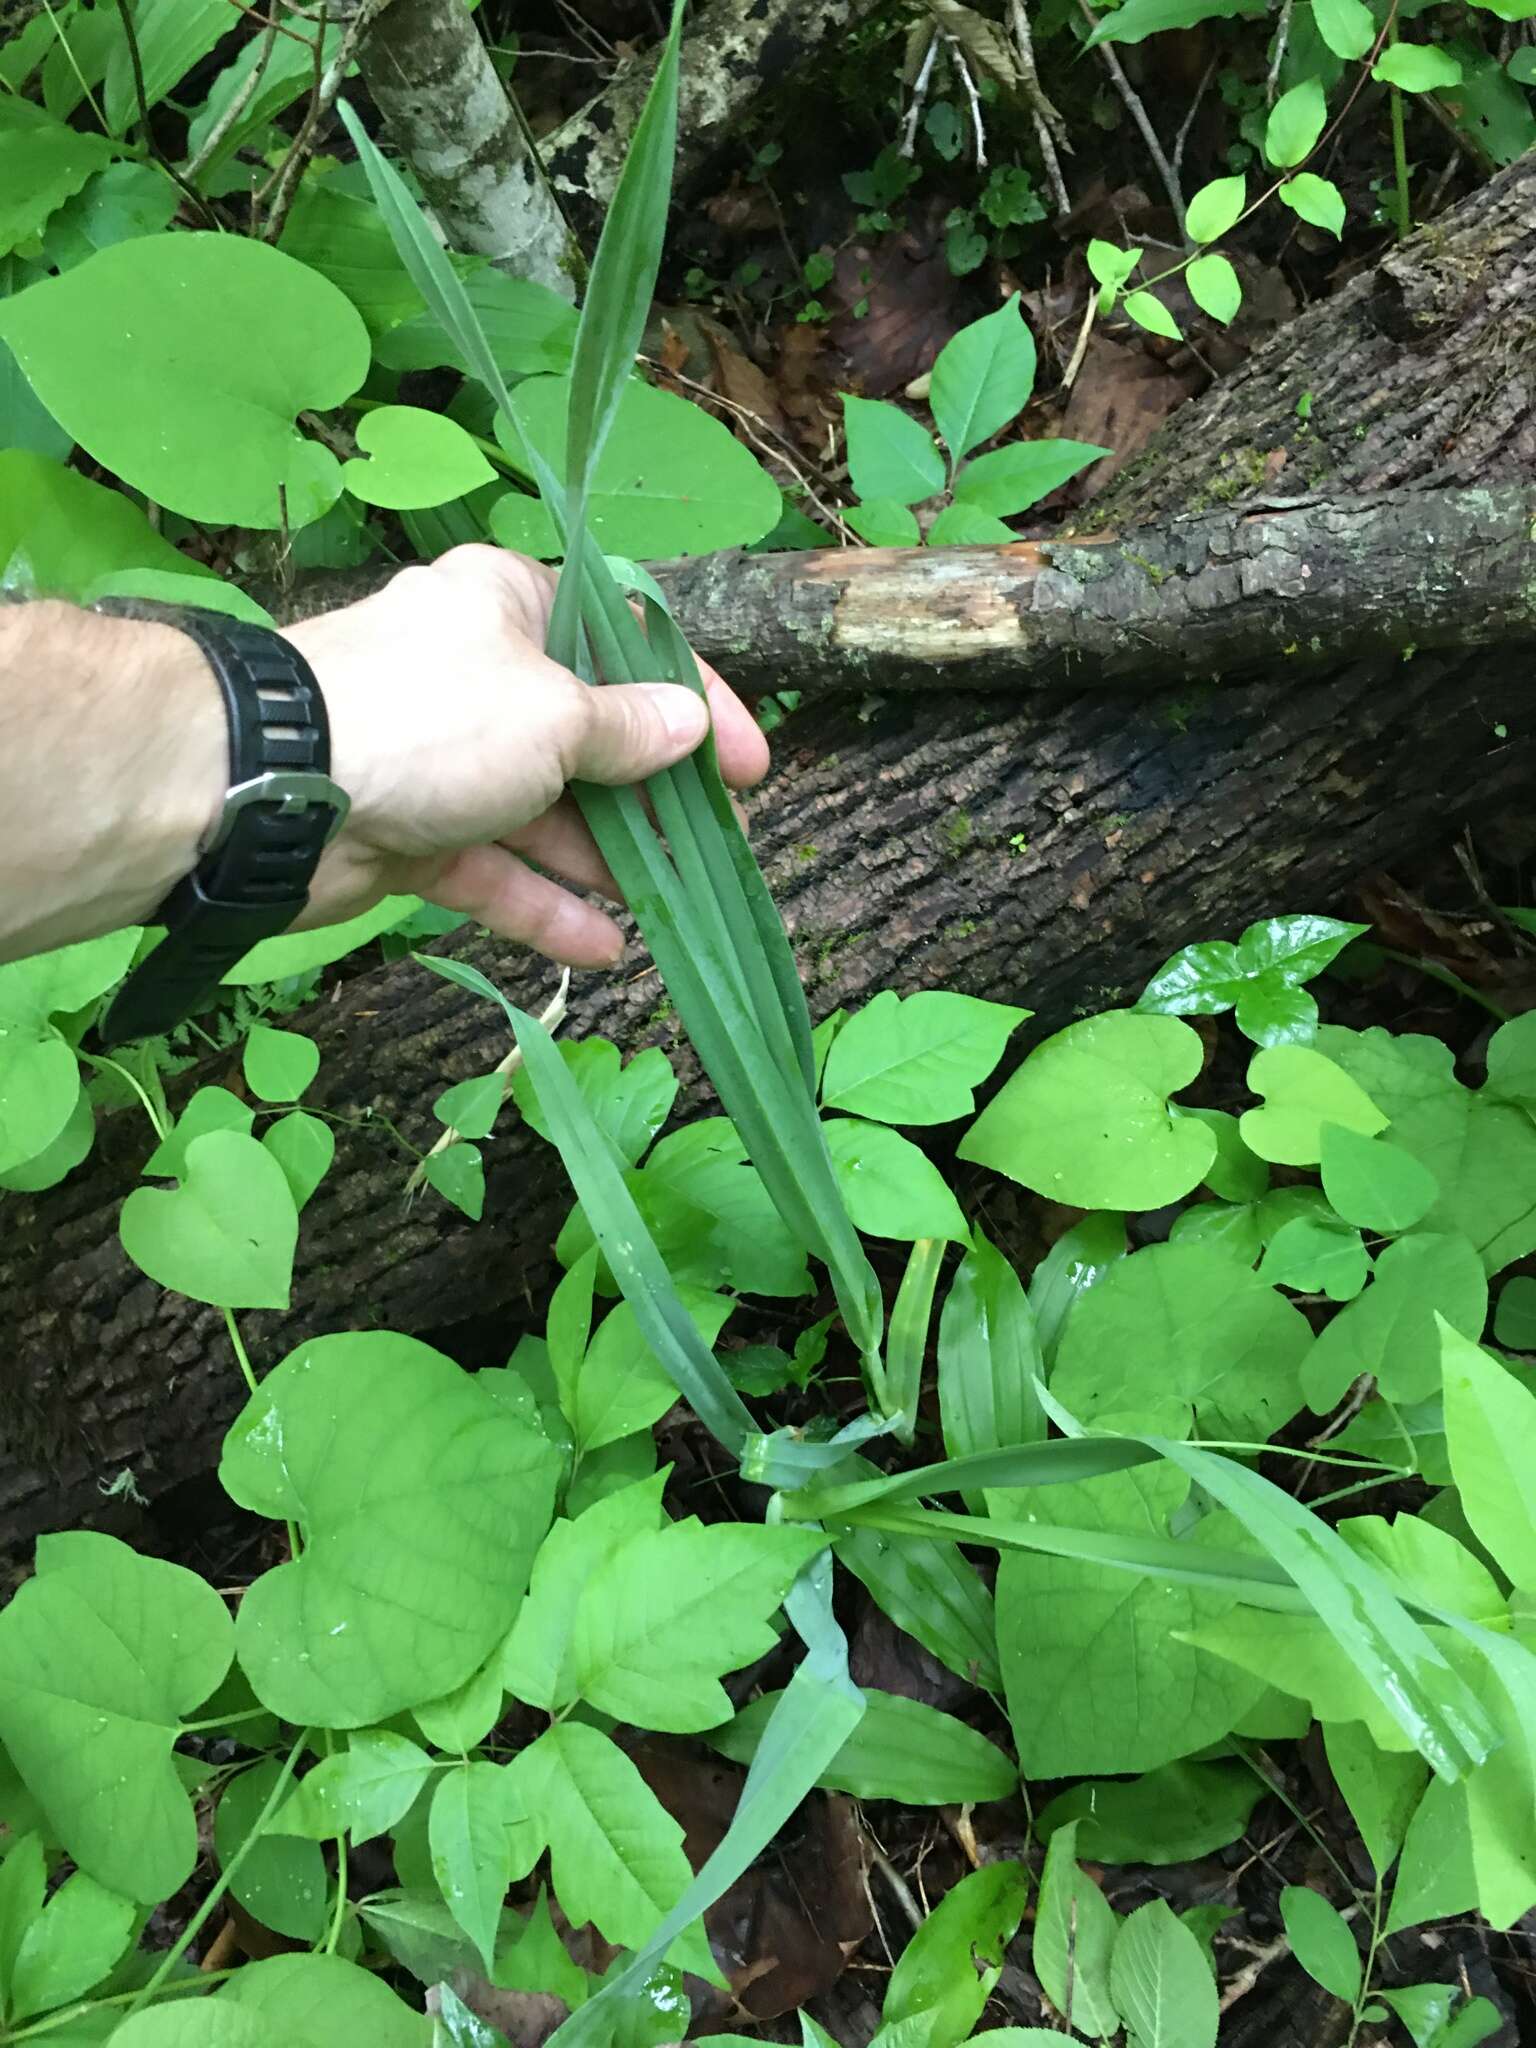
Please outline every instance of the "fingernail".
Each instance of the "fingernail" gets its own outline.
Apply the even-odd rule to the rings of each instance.
[[[670,740],[681,746],[694,746],[701,740],[707,727],[707,710],[704,699],[682,685],[667,683],[648,683],[643,686],[657,707]]]

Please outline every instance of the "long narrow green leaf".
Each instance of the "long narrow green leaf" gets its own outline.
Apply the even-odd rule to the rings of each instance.
[[[805,1521],[841,1518],[869,1505],[928,1496],[977,1491],[989,1487],[1028,1487],[1058,1483],[1074,1483],[1155,1460],[1159,1454],[1139,1439],[1096,1434],[985,1451],[866,1481],[833,1486],[810,1486],[786,1497],[786,1509]]]
[[[807,1796],[858,1725],[866,1708],[863,1696],[849,1676],[846,1640],[832,1612],[832,1571],[825,1552],[806,1566],[785,1600],[785,1610],[807,1650],[766,1724],[728,1831],[676,1905],[616,1978],[566,2020],[551,2038],[548,2048],[583,2048],[608,2036],[617,2002],[637,1991],[676,1936],[703,1914],[758,1858]]]
[[[914,1241],[892,1312],[889,1327],[883,1389],[888,1413],[897,1419],[896,1432],[900,1441],[910,1446],[914,1435],[933,1301],[946,1246],[944,1239],[928,1238]]]
[[[514,1007],[511,1014],[519,1048],[569,1177],[602,1250],[650,1347],[682,1394],[718,1440],[739,1459],[749,1438],[757,1434],[754,1421],[685,1309],[663,1259],[626,1184],[617,1160],[548,1032],[536,1019]]]

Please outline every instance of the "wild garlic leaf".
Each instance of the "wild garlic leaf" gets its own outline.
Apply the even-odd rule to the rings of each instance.
[[[225,1605],[207,1583],[179,1566],[144,1558],[110,1537],[74,1532],[38,1543],[38,1575],[21,1586],[0,1615],[0,1742],[46,1815],[51,1830],[75,1862],[105,1887],[141,1902],[156,1903],[175,1892],[191,1872],[197,1853],[195,1814],[171,1760],[182,1722],[214,1691],[228,1670],[234,1637]]]
[[[299,1523],[303,1555],[257,1578],[241,1603],[237,1629],[242,1664],[261,1703],[297,1725],[365,1727],[458,1686],[480,1666],[509,1629],[552,1510],[559,1455],[545,1439],[519,1423],[472,1375],[415,1339],[385,1331],[324,1336],[299,1347],[264,1380],[227,1436],[220,1476],[232,1497],[255,1512]]]
[[[825,1788],[847,1792],[858,1798],[899,1800],[910,1805],[980,1803],[1010,1797],[1017,1788],[1019,1771],[1009,1757],[986,1737],[962,1721],[916,1699],[864,1687],[865,1715],[818,1781]],[[748,1763],[756,1753],[765,1724],[782,1694],[776,1691],[760,1695],[724,1725],[705,1734],[710,1746],[736,1761]]]
[[[626,1165],[637,1162],[665,1121],[676,1098],[678,1083],[667,1057],[659,1048],[647,1048],[623,1062],[617,1045],[595,1036],[560,1042],[557,1048],[593,1115]],[[525,1067],[519,1067],[513,1075],[512,1094],[527,1124],[547,1141],[553,1143],[549,1122]]]

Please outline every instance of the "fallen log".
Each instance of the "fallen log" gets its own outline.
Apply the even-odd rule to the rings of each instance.
[[[778,737],[774,773],[750,806],[757,842],[792,932],[816,1014],[887,988],[951,986],[1030,1005],[1039,1031],[1129,995],[1175,946],[1282,908],[1325,908],[1362,872],[1457,831],[1467,819],[1530,785],[1536,738],[1531,668],[1529,505],[1517,492],[1348,505],[1350,492],[1425,476],[1420,459],[1375,429],[1359,440],[1341,431],[1326,503],[1235,505],[1135,537],[1134,551],[1162,573],[1085,543],[1064,560],[1111,562],[1111,573],[1070,578],[1072,606],[1036,602],[1063,573],[1055,546],[926,556],[700,562],[670,572],[682,622],[745,685],[854,684],[797,715]],[[436,1135],[429,1105],[446,1082],[488,1070],[507,1048],[496,1012],[406,965],[360,975],[304,1022],[323,1048],[314,1102],[344,1122],[335,1168],[304,1215],[292,1315],[244,1318],[258,1361],[272,1363],[304,1332],[375,1325],[417,1332],[477,1364],[502,1359],[550,1275],[552,1240],[568,1201],[553,1154],[514,1122],[491,1143],[486,1221],[476,1227],[434,1202],[403,1203],[407,1165],[382,1118],[419,1143]],[[163,1294],[128,1265],[116,1242],[116,1212],[148,1149],[141,1119],[112,1115],[87,1166],[48,1196],[7,1201],[0,1246],[9,1351],[0,1443],[0,1547],[16,1552],[40,1530],[103,1515],[101,1491],[127,1470],[148,1497],[208,1470],[241,1395],[218,1316]],[[1533,427],[1531,277],[1509,201],[1536,173],[1519,166],[1390,260],[1433,268],[1445,248],[1468,250],[1496,215],[1500,278],[1526,277],[1523,297],[1482,282],[1473,353],[1451,317],[1391,362],[1420,397],[1392,414],[1405,434],[1454,383],[1493,477],[1526,476]],[[1312,359],[1330,365],[1329,401],[1341,420],[1369,415],[1383,360],[1357,336],[1358,388],[1348,380],[1364,285],[1305,315],[1306,352],[1281,337],[1243,372],[1257,392],[1307,387]],[[619,971],[577,984],[568,1030],[669,1047],[684,1078],[683,1115],[700,1101],[699,1078],[647,960],[634,948]],[[1188,483],[1250,441],[1219,390],[1175,419],[1159,459]],[[549,973],[503,945],[449,942],[527,1004],[548,995]],[[1369,577],[1352,569],[1345,541],[1371,530],[1384,542]],[[1336,666],[1308,666],[1312,625],[1327,612],[1320,658],[1354,655]],[[1248,680],[1210,685],[1214,670],[1258,667]],[[903,659],[897,621],[926,636]],[[1330,575],[1298,573],[1326,545]],[[187,1079],[228,1079],[228,1058]],[[306,593],[315,607],[340,594],[321,582]],[[1141,689],[1102,688],[1107,672]],[[1074,637],[1094,651],[1073,667]]]

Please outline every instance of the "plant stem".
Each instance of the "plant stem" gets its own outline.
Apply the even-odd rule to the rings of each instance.
[[[1410,231],[1410,204],[1409,173],[1406,152],[1403,100],[1401,90],[1395,84],[1390,86],[1390,114],[1397,209],[1397,230],[1399,239],[1405,239]],[[1388,48],[1396,47],[1398,40],[1398,9],[1394,6],[1385,27]]]
[[[85,2014],[128,2004],[140,1995],[134,1991],[126,1991],[86,2002],[77,2002],[49,2014],[39,2021],[6,2035],[6,2043],[18,2043],[25,2040],[41,2039],[63,2026],[80,2020]],[[225,1981],[237,1973],[234,1967],[200,1974],[200,1986],[211,1986]]]
[[[232,1311],[226,1307],[223,1311],[227,1333],[249,1392],[253,1394],[257,1391],[258,1383]]]
[[[167,1977],[198,1935],[229,1887],[248,1853],[259,1839],[286,1792],[300,1755],[310,1739],[311,1730],[304,1728],[297,1734],[263,1807],[251,1829],[224,1868],[175,1944],[167,1951],[155,1973],[129,2005],[129,2017],[151,2003]]]
[[[87,1053],[83,1055],[92,1065],[110,1070],[128,1083],[138,1097],[149,1119],[159,1141],[163,1142],[168,1134],[168,1128],[145,1089],[129,1069],[106,1055]]]

